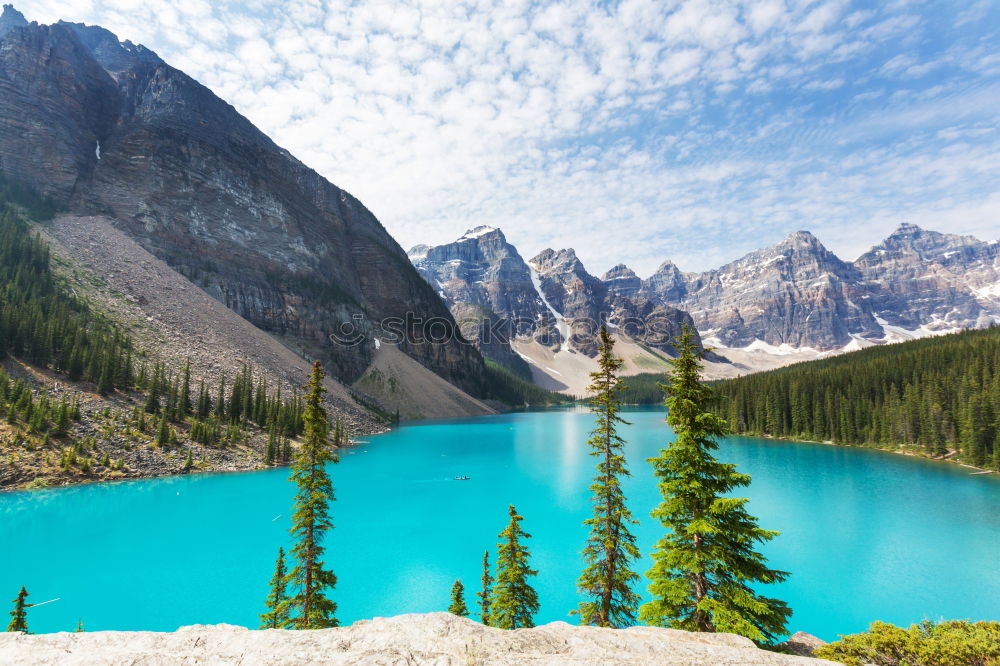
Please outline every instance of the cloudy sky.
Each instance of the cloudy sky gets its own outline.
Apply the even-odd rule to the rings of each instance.
[[[300,159],[365,202],[403,246],[447,242],[479,223],[500,226],[528,259],[544,247],[572,247],[595,274],[623,260],[645,276],[667,257],[688,271],[713,267],[804,228],[850,260],[905,222],[995,240],[1000,233],[1000,4],[991,0],[757,0],[638,0],[578,2],[411,0],[389,1],[19,0],[28,20],[93,22],[150,48],[215,91]]]

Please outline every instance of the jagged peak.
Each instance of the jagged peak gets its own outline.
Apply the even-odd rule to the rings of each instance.
[[[411,259],[421,259],[426,257],[431,247],[425,244],[419,244],[414,246],[409,250],[407,252],[407,256]]]
[[[484,236],[496,233],[502,238],[504,238],[502,231],[498,228],[487,225],[481,225],[466,231],[458,240],[462,240],[477,239]]]
[[[624,263],[620,263],[608,270],[602,277],[602,281],[629,279],[633,279],[638,277],[636,273]]]
[[[902,239],[913,238],[922,234],[928,233],[938,235],[937,232],[929,232],[917,225],[907,222],[903,222],[890,234],[886,238],[884,242],[887,242],[896,239]]]
[[[120,41],[116,34],[100,26],[77,23],[61,20],[55,24],[72,30],[80,41],[93,55],[98,62],[107,70],[112,72],[127,69],[137,61],[144,62],[163,62],[156,53],[141,44],[137,45],[129,40]]]
[[[14,8],[13,4],[4,4],[2,14],[0,14],[0,36],[6,34],[10,29],[30,25],[23,14]]]
[[[546,270],[568,263],[581,264],[573,248],[565,248],[557,251],[551,248],[545,248],[528,262],[537,269],[543,265],[550,265]]]

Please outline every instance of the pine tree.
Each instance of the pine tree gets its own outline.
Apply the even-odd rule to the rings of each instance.
[[[155,442],[157,446],[163,446],[170,442],[170,428],[167,421],[167,412],[165,408],[161,412],[161,417],[158,424],[157,432]]]
[[[325,589],[335,587],[337,576],[324,568],[322,539],[326,531],[333,527],[329,514],[329,502],[335,498],[333,488],[325,464],[338,461],[329,442],[329,425],[322,401],[325,390],[323,386],[324,370],[317,360],[313,366],[307,387],[303,416],[304,426],[303,444],[295,457],[290,478],[297,486],[291,532],[296,542],[291,552],[295,564],[288,577],[295,591],[289,602],[297,612],[296,627],[300,629],[324,628],[337,626],[336,604],[326,596]]]
[[[490,604],[492,593],[492,585],[493,579],[490,572],[489,559],[489,553],[487,549],[484,553],[482,561],[483,571],[481,579],[481,591],[476,594],[479,599],[480,615],[481,623],[486,626],[491,626]]]
[[[22,586],[14,602],[14,609],[10,612],[11,620],[7,627],[7,632],[19,632],[29,633],[27,624],[26,613],[26,609],[30,606],[25,602],[28,595],[26,588]]]
[[[289,614],[289,601],[286,588],[287,580],[283,548],[279,548],[274,572],[269,582],[270,590],[265,603],[267,611],[260,615],[261,629],[274,628],[291,628],[293,624]]]
[[[71,415],[69,403],[65,395],[63,395],[57,413],[56,419],[53,427],[52,434],[59,436],[63,436],[68,433],[71,423]]]
[[[767,568],[765,559],[754,547],[773,538],[778,533],[761,529],[745,507],[748,499],[728,497],[733,490],[750,484],[750,476],[736,472],[734,465],[717,462],[711,452],[718,448],[717,439],[727,434],[726,422],[710,411],[714,393],[699,380],[703,354],[694,346],[693,333],[686,325],[676,346],[680,355],[671,361],[672,371],[665,386],[668,423],[676,438],[650,462],[658,479],[663,501],[652,513],[669,532],[655,544],[654,565],[647,573],[652,601],[642,606],[639,616],[644,623],[692,631],[737,633],[760,643],[770,642],[786,632],[785,625],[791,611],[784,602],[758,595],[750,585],[781,582],[788,573]]]
[[[540,609],[536,591],[528,582],[528,577],[537,575],[537,571],[530,569],[528,548],[521,542],[531,536],[521,530],[520,523],[524,518],[516,513],[515,505],[509,505],[510,523],[499,535],[497,562],[497,572],[490,605],[490,626],[506,629],[529,628],[534,626],[533,615]]]
[[[185,417],[191,413],[193,407],[190,395],[190,361],[187,361],[184,368],[182,382],[179,393],[177,410],[180,417]]]
[[[278,448],[279,444],[277,436],[277,428],[276,424],[272,424],[268,431],[268,437],[265,448],[264,463],[269,464],[274,463],[278,455]]]
[[[469,612],[464,599],[464,586],[460,580],[456,580],[451,589],[451,597],[448,612],[459,617],[468,617]]]
[[[578,589],[586,598],[573,613],[580,615],[582,624],[606,627],[625,627],[634,624],[640,598],[632,589],[639,576],[630,568],[640,555],[629,526],[637,523],[626,504],[619,480],[629,475],[622,452],[624,441],[617,433],[617,424],[628,424],[619,414],[621,403],[617,395],[623,386],[617,374],[625,363],[614,355],[614,341],[602,325],[599,335],[599,370],[591,374],[592,382],[587,389],[592,393],[591,410],[597,414],[596,425],[588,442],[592,455],[598,457],[597,475],[590,487],[592,492],[593,516],[584,521],[590,532],[583,555],[587,564],[578,581]]]

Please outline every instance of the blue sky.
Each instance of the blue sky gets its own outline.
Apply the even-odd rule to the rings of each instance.
[[[402,245],[448,242],[479,223],[501,227],[527,258],[546,247],[573,247],[594,274],[623,261],[645,276],[667,258],[689,271],[712,268],[800,229],[809,229],[843,258],[852,259],[904,222],[990,240],[1000,238],[1000,3],[991,1],[703,0],[626,0],[622,2],[458,2],[443,0],[380,2],[141,0],[22,0],[18,5],[29,20],[97,23],[156,52],[214,90],[295,155],[367,204]]]

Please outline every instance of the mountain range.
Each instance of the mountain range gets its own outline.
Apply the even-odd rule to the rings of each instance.
[[[480,346],[484,353],[504,363],[513,353],[528,364],[536,383],[581,391],[588,364],[579,359],[596,355],[593,332],[604,323],[618,331],[623,354],[636,371],[655,366],[671,353],[670,340],[686,322],[714,349],[707,364],[710,376],[730,376],[857,348],[1000,323],[1000,243],[926,230],[906,223],[854,262],[840,259],[807,230],[792,233],[776,245],[756,251],[717,269],[699,273],[684,272],[667,260],[645,280],[622,263],[598,278],[588,272],[572,249],[546,249],[526,262],[498,228],[477,227],[450,244],[433,247],[422,245],[409,250],[410,260],[456,314],[467,314],[473,306],[493,317],[519,322],[538,321],[528,336],[512,325],[505,345]]]

